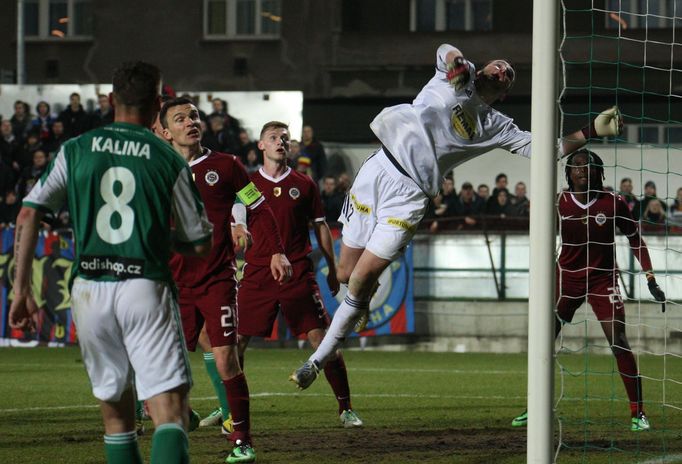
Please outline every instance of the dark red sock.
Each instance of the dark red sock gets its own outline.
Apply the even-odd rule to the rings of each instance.
[[[339,353],[338,358],[327,362],[324,368],[325,376],[331,387],[335,395],[339,405],[339,414],[341,414],[344,410],[351,409],[350,391],[346,367],[343,357]]]
[[[242,440],[242,442],[252,444],[250,433],[250,412],[249,391],[245,375],[242,373],[232,378],[223,381],[226,392],[227,399],[232,416],[234,427],[234,431],[229,438],[233,441]]]
[[[643,398],[641,386],[641,381],[634,356],[631,351],[621,351],[615,355],[620,375],[621,375],[630,404],[631,416],[636,417],[641,412],[643,412]]]

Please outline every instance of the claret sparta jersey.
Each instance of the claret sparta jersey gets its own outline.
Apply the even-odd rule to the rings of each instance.
[[[206,208],[208,219],[214,224],[213,239],[213,247],[209,256],[205,258],[186,256],[175,254],[170,260],[175,282],[180,286],[194,287],[218,280],[234,279],[236,268],[234,248],[232,240],[230,221],[233,206],[240,192],[249,186],[250,180],[247,172],[234,155],[217,152],[204,148],[202,155],[189,163],[193,174],[194,180]],[[253,204],[245,206],[256,207],[264,200],[258,196]]]
[[[442,176],[456,166],[496,148],[501,148],[526,157],[530,156],[531,137],[529,132],[520,130],[514,123],[512,119],[489,106],[478,97],[475,87],[475,70],[473,64],[469,63],[470,80],[461,91],[457,91],[447,82],[446,54],[455,48],[444,43],[438,49],[435,75],[426,85],[411,104],[403,104],[385,108],[370,124],[372,131],[421,189],[431,197],[435,197],[440,189]]]
[[[637,222],[633,218],[627,205],[621,196],[608,192],[603,192],[585,204],[580,203],[571,192],[563,192],[560,196],[558,209],[561,223],[561,236],[562,244],[559,259],[559,266],[563,272],[587,272],[592,275],[602,273],[611,273],[616,270],[615,255],[615,235],[617,227],[629,239],[639,239],[639,231]]]
[[[76,256],[72,277],[103,281],[114,281],[136,278],[173,282],[168,264],[171,246],[171,217],[174,223],[177,240],[188,243],[197,244],[211,241],[212,226],[208,220],[188,165],[181,156],[147,129],[137,125],[117,122],[111,125],[90,131],[65,143],[45,173],[24,201],[24,205],[45,211],[58,210],[67,200],[74,228]]]
[[[310,177],[295,171],[289,167],[281,177],[275,179],[267,175],[262,168],[258,171],[251,174],[251,178],[256,187],[261,191],[272,209],[279,228],[286,256],[292,264],[308,256],[312,251],[309,232],[309,221],[322,222],[325,218],[318,187]],[[246,253],[246,262],[251,264],[270,256],[269,251],[264,248],[264,239],[254,236],[254,244]]]

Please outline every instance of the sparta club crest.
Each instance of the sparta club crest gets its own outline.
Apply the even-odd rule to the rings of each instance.
[[[208,170],[210,171],[207,171],[204,177],[205,180],[208,185],[212,186],[216,184],[219,180],[219,176],[217,172],[213,170]]]
[[[295,200],[300,197],[300,191],[296,187],[292,187],[289,191],[289,194],[291,198]]]
[[[597,225],[602,226],[606,223],[607,219],[605,214],[603,212],[599,212],[595,217],[595,221]]]
[[[279,197],[281,194],[281,187],[278,186],[273,188],[273,194],[275,197]]]

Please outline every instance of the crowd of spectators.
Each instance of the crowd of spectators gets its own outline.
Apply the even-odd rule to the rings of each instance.
[[[13,106],[13,115],[0,115],[0,226],[14,223],[22,200],[41,176],[64,142],[87,131],[114,122],[114,111],[107,95],[98,95],[96,107],[91,111],[85,111],[80,94],[73,92],[62,111],[53,112],[51,104],[46,101],[39,101],[34,106],[18,99]],[[218,97],[211,100],[212,110],[210,114],[200,111],[203,134],[202,145],[212,150],[236,154],[250,173],[260,169],[263,161],[257,142],[240,124],[239,120],[230,114],[227,102]],[[313,128],[307,124],[303,128],[301,140],[292,140],[289,163],[292,168],[309,175],[322,186],[327,167],[325,147],[316,139]],[[333,198],[329,205],[325,204],[330,219],[336,222],[345,193],[350,183],[350,177],[346,174],[339,179],[331,178],[337,187],[322,194],[324,198]],[[48,218],[47,226],[55,228],[70,227],[68,212],[62,211],[53,218]]]
[[[515,184],[513,194],[508,190],[508,179],[507,174],[501,173],[496,176],[492,194],[487,184],[480,184],[475,190],[470,182],[462,183],[459,192],[456,191],[454,177],[450,174],[444,178],[440,193],[434,200],[427,213],[422,227],[434,232],[446,230],[472,230],[481,229],[504,230],[527,230],[530,206],[525,182],[520,181]],[[682,233],[682,186],[677,191],[675,197],[670,205],[658,197],[655,183],[650,180],[645,183],[643,195],[639,197],[633,193],[633,184],[631,178],[622,178],[618,192],[626,202],[633,217],[640,222],[644,231]],[[615,191],[612,187],[605,186],[606,191]]]
[[[39,100],[34,107],[23,101],[15,101],[12,117],[0,117],[0,225],[13,223],[23,200],[64,142],[89,130],[113,122],[114,112],[107,95],[98,95],[96,108],[91,112],[85,111],[79,93],[72,93],[64,110],[54,114],[49,102]],[[519,181],[510,192],[507,175],[501,173],[496,176],[492,192],[487,184],[480,184],[476,188],[469,182],[463,182],[457,192],[452,173],[444,178],[441,191],[429,206],[423,226],[433,232],[448,230],[503,229],[527,229],[530,204],[526,192],[526,183]],[[289,166],[308,175],[319,184],[327,221],[331,224],[337,223],[352,178],[346,172],[333,177],[327,171],[327,157],[323,144],[316,138],[312,126],[304,125],[300,140],[290,140]],[[219,98],[213,98],[211,114],[200,111],[204,135],[201,144],[215,151],[231,153],[237,155],[250,173],[259,170],[263,161],[257,142],[229,111],[227,102]],[[626,201],[634,217],[640,219],[644,229],[650,231],[669,230],[682,233],[682,187],[677,190],[675,198],[670,205],[658,198],[654,181],[646,181],[642,197],[635,196],[631,178],[622,178],[618,191]],[[68,212],[63,211],[50,222],[51,227],[70,227]]]
[[[487,184],[480,184],[474,191],[474,186],[468,181],[461,185],[459,194],[456,190],[454,177],[451,173],[445,177],[442,184],[441,190],[430,206],[425,218],[424,225],[432,232],[444,230],[461,230],[487,228],[499,229],[501,227],[514,229],[526,228],[530,205],[526,192],[526,184],[520,181],[516,183],[513,195],[508,188],[508,178],[506,174],[501,173],[496,176],[492,194]]]
[[[79,93],[72,93],[64,109],[57,113],[53,113],[50,103],[46,101],[38,101],[34,107],[23,101],[14,101],[12,117],[0,117],[0,224],[10,224],[14,222],[22,201],[45,170],[64,142],[93,128],[102,126],[113,122],[113,111],[107,95],[99,95],[97,107],[94,111],[88,112],[83,107]],[[53,225],[59,227],[70,227],[68,212],[62,212],[54,218]]]

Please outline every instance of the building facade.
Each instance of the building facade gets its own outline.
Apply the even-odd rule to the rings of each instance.
[[[304,121],[313,124],[320,139],[350,142],[372,141],[368,123],[384,106],[410,100],[433,73],[436,47],[443,42],[453,43],[478,66],[493,58],[506,57],[517,68],[517,84],[499,108],[514,117],[522,128],[530,128],[532,1],[484,0],[30,0],[23,0],[27,83],[107,83],[115,66],[123,60],[144,59],[160,65],[166,82],[177,88],[197,90],[302,90],[305,96]],[[569,118],[567,125],[584,124],[590,113],[617,101],[632,116],[646,110],[654,120],[676,119],[669,112],[670,95],[675,93],[670,72],[655,72],[657,68],[670,70],[675,59],[673,46],[654,46],[658,42],[672,44],[673,23],[664,20],[642,19],[639,0],[567,0],[565,16],[557,21],[557,34],[565,22],[571,40],[564,43],[568,87],[563,97]],[[3,13],[0,17],[0,68],[6,81],[12,77],[16,68],[16,0],[3,0]],[[661,0],[655,7],[672,10],[680,0]],[[649,96],[641,96],[644,80],[648,88],[662,89]],[[622,89],[641,90],[638,95]]]

